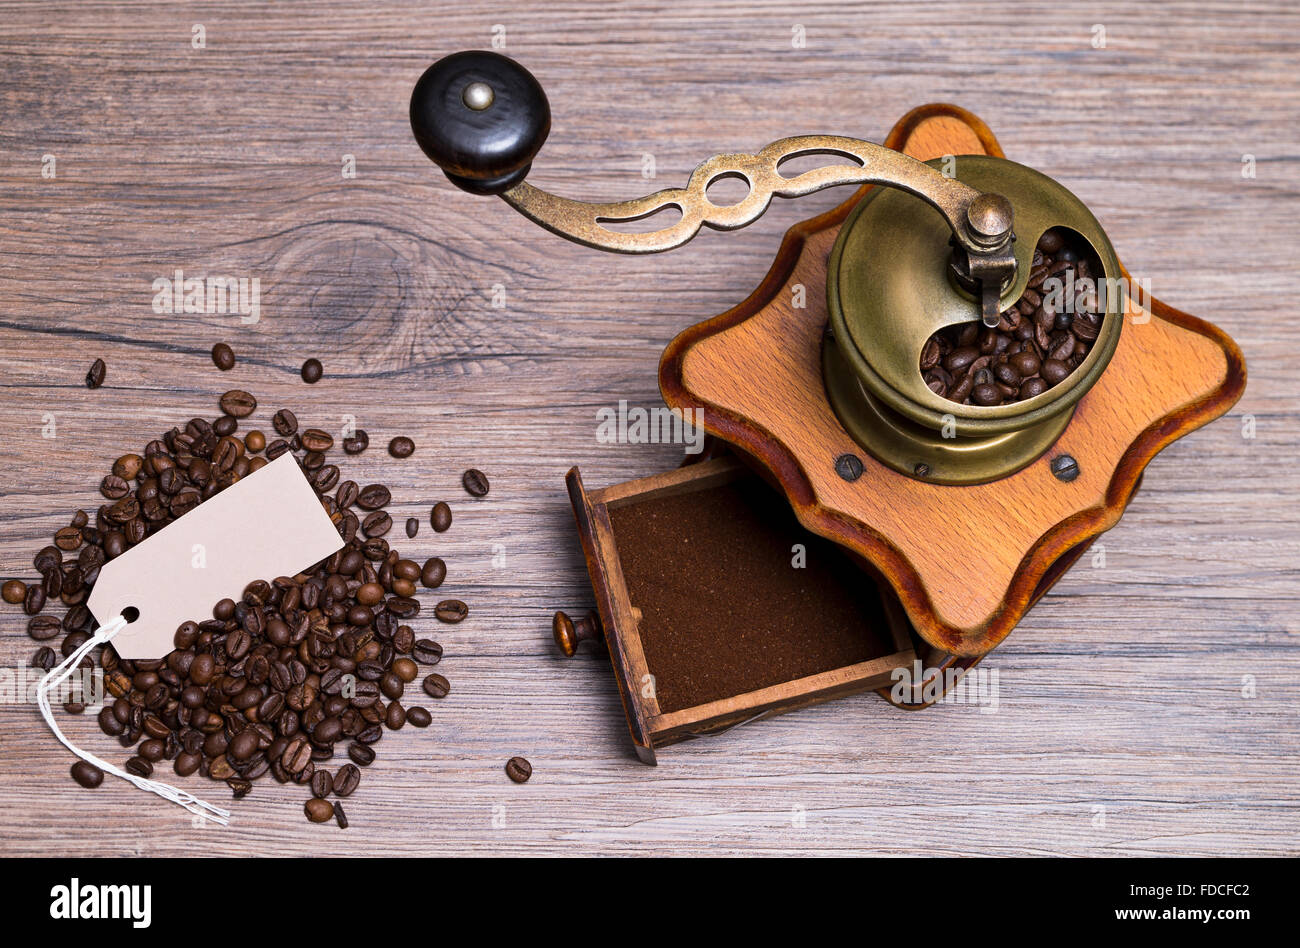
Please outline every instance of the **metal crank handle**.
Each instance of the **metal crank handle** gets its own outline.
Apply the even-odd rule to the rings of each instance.
[[[928,202],[943,215],[955,237],[955,270],[981,300],[985,323],[996,325],[999,295],[1015,275],[1012,205],[1004,196],[979,191],[921,162],[873,142],[841,136],[809,135],[780,139],[755,154],[723,154],[699,164],[684,188],[667,189],[633,200],[605,203],[578,202],[534,187],[524,180],[550,129],[549,102],[535,77],[515,61],[491,51],[466,51],[445,57],[425,71],[413,91],[410,107],[411,127],[420,146],[457,186],[474,193],[498,195],[518,211],[557,235],[596,249],[632,254],[663,252],[688,242],[705,226],[724,231],[739,229],[760,218],[774,197],[794,198],[838,185],[871,183],[902,189]],[[727,206],[714,205],[707,196],[709,185],[723,178],[740,178],[750,186],[743,200]],[[677,208],[681,217],[663,228],[641,233],[624,233],[604,226],[643,219],[666,208]],[[834,155],[847,161],[786,177],[779,170],[786,161],[805,155]]]

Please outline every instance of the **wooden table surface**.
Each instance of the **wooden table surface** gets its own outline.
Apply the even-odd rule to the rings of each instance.
[[[31,577],[31,556],[76,509],[98,506],[97,482],[113,458],[198,413],[213,417],[219,393],[240,386],[258,395],[262,426],[279,406],[334,431],[351,415],[379,442],[408,433],[419,450],[401,463],[375,448],[346,464],[345,476],[391,483],[398,519],[448,498],[457,522],[402,546],[448,560],[448,585],[473,611],[460,626],[419,625],[444,643],[452,696],[435,706],[433,727],[389,736],[349,806],[349,831],[305,823],[302,788],[261,780],[225,829],[193,825],[187,813],[115,780],[87,792],[68,779],[69,758],[26,701],[0,706],[0,851],[10,854],[841,854],[1294,854],[1300,849],[1298,776],[1300,479],[1296,388],[1300,151],[1300,12],[1288,3],[1001,4],[573,3],[531,5],[222,2],[200,5],[48,2],[0,3],[0,575]],[[872,695],[841,700],[662,751],[657,769],[635,761],[608,664],[585,654],[565,661],[550,642],[550,614],[592,604],[562,479],[574,463],[594,488],[676,466],[680,447],[600,443],[595,412],[607,405],[657,406],[656,359],[675,333],[740,301],[762,278],[786,228],[843,200],[843,190],[780,203],[757,225],[651,259],[599,255],[546,234],[497,202],[456,191],[413,145],[406,115],[411,85],[435,57],[490,46],[495,28],[550,94],[554,130],[529,180],[568,196],[610,201],[681,183],[702,158],[809,131],[880,138],[907,109],[935,100],[969,107],[991,126],[1009,156],[1058,178],[1094,209],[1129,267],[1165,302],[1218,323],[1242,345],[1251,380],[1233,412],[1159,455],[1122,523],[1073,569],[985,664],[1000,672],[997,713],[957,704],[904,714]],[[260,279],[260,321],[216,314],[156,315],[151,283],[176,271]],[[16,607],[3,607],[0,664],[10,676],[35,650]],[[62,716],[71,735],[115,761],[126,756],[90,720]],[[492,494],[473,503],[458,486],[469,465],[489,472]],[[532,759],[532,782],[512,785],[501,767],[515,753]],[[238,368],[218,374],[207,353],[221,339],[236,348]],[[309,389],[297,374],[306,356],[322,359],[327,377]],[[90,392],[81,381],[96,356],[108,363],[106,386]]]

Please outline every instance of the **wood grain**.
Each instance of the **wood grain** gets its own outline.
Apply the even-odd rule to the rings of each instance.
[[[346,467],[350,476],[390,482],[401,514],[449,498],[457,520],[450,532],[407,545],[448,559],[448,589],[472,605],[467,622],[438,632],[452,689],[429,730],[388,737],[349,807],[350,831],[306,824],[301,789],[266,782],[237,804],[231,829],[193,828],[184,812],[120,783],[82,792],[66,776],[69,760],[27,704],[0,707],[0,849],[9,854],[676,853],[1294,854],[1298,851],[1300,484],[1295,376],[1298,213],[1300,15],[1290,4],[860,4],[716,3],[706,6],[563,2],[529,6],[220,2],[201,5],[54,2],[0,4],[0,366],[0,575],[30,575],[32,555],[76,508],[96,505],[95,485],[116,452],[214,405],[226,387],[256,392],[261,425],[282,405],[331,430],[351,413],[377,440],[408,433],[420,448],[402,464],[374,449]],[[406,101],[418,73],[441,53],[489,44],[494,23],[549,92],[555,126],[529,180],[577,199],[614,200],[681,183],[703,157],[809,131],[882,138],[897,118],[924,101],[954,101],[988,121],[1009,157],[1060,179],[1097,214],[1126,264],[1162,300],[1219,324],[1243,346],[1252,380],[1231,414],[1163,451],[1126,514],[980,667],[997,667],[1002,691],[996,714],[954,703],[906,715],[871,695],[851,697],[671,748],[653,770],[635,761],[609,666],[586,656],[564,660],[549,639],[551,612],[589,606],[592,598],[562,481],[576,463],[593,489],[676,467],[680,446],[598,443],[597,408],[659,404],[654,366],[673,335],[743,299],[764,276],[786,229],[841,202],[842,192],[781,203],[745,232],[703,235],[686,249],[652,259],[599,256],[540,231],[500,203],[458,192],[423,158],[407,130]],[[250,327],[227,315],[156,316],[150,282],[175,270],[261,278],[262,321]],[[34,651],[19,613],[4,609],[0,664],[13,669]],[[492,477],[492,494],[472,503],[457,484],[471,463]],[[87,721],[67,719],[69,732],[103,754],[119,751]],[[206,354],[222,338],[237,349],[240,366],[219,376]],[[517,787],[501,770],[514,753],[534,762],[533,780]],[[88,392],[80,381],[95,356],[109,364],[106,388]],[[309,354],[324,360],[326,379],[308,389],[296,373]],[[206,25],[207,49],[190,47],[192,23]],[[357,178],[341,177],[343,155],[356,155]],[[57,158],[57,178],[40,177],[45,154]],[[1106,49],[1090,45],[1097,23],[1106,26]]]

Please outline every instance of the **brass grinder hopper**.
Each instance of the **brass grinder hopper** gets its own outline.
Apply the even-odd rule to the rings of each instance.
[[[412,93],[411,122],[418,144],[455,184],[472,193],[496,194],[544,228],[589,247],[623,253],[659,253],[687,243],[702,227],[735,230],[760,218],[774,196],[795,197],[842,184],[866,185],[841,207],[792,229],[760,289],[739,307],[681,333],[666,349],[660,367],[661,391],[670,407],[702,409],[704,429],[734,446],[780,486],[804,526],[846,547],[893,588],[917,633],[939,652],[973,659],[996,645],[1097,534],[1116,523],[1148,462],[1161,447],[1226,411],[1244,389],[1244,362],[1235,344],[1215,327],[1149,299],[1134,300],[1111,242],[1088,208],[1061,184],[1005,157],[983,122],[952,106],[924,107],[901,121],[884,145],[838,136],[799,136],[772,143],[755,154],[721,154],[699,165],[686,187],[607,204],[572,201],[533,187],[524,179],[551,126],[547,98],[533,76],[509,58],[485,51],[450,55],[428,69]],[[1102,318],[1095,342],[1069,376],[1040,394],[993,407],[949,401],[928,386],[920,367],[922,349],[937,330],[978,320],[993,328],[1028,286],[1036,243],[1048,230],[1068,235],[1091,259]],[[646,218],[667,207],[681,214],[671,225],[644,233],[623,233],[604,225]],[[711,203],[706,190],[722,177],[743,179],[749,194],[727,207]],[[785,177],[782,164],[805,155],[831,155],[843,161]],[[800,283],[809,289],[806,307],[792,306],[790,289]]]

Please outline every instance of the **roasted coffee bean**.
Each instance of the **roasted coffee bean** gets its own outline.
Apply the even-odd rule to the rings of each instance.
[[[42,646],[36,650],[30,662],[31,667],[40,669],[48,672],[58,663],[58,659],[53,649],[46,646]]]
[[[264,433],[259,430],[253,430],[244,435],[244,444],[247,451],[253,453],[261,453],[265,448],[267,443]]]
[[[348,754],[354,764],[361,766],[367,766],[375,760],[375,751],[367,744],[354,741],[348,746]]]
[[[311,428],[301,433],[302,447],[309,452],[324,452],[333,447],[334,441],[331,435],[319,429]]]
[[[530,762],[524,758],[516,756],[511,758],[505,765],[505,771],[510,780],[516,783],[524,783],[531,777],[532,769]]]
[[[336,823],[340,829],[347,829],[349,825],[348,820],[341,803],[335,802],[333,806]]]
[[[251,415],[257,407],[256,399],[250,393],[240,390],[230,390],[220,398],[220,406],[222,411],[234,418],[241,419]]]
[[[29,616],[36,616],[45,606],[47,597],[45,591],[41,585],[31,585],[27,590],[23,606],[24,612]],[[46,575],[59,575],[53,572]],[[54,619],[56,626],[59,620]]]
[[[296,433],[298,429],[298,421],[293,412],[287,409],[281,409],[272,416],[272,425],[276,433],[282,437],[287,438]]]
[[[436,588],[442,584],[446,575],[446,566],[443,560],[437,557],[433,557],[426,560],[419,573],[419,579],[422,585],[428,588]]]
[[[334,817],[334,807],[329,801],[318,798],[312,798],[307,801],[304,807],[305,814],[310,821],[316,823],[324,823]]]
[[[430,712],[425,708],[420,706],[416,706],[407,710],[406,715],[407,722],[413,726],[419,728],[423,728],[430,725],[432,720]]]
[[[352,437],[345,438],[343,444],[343,448],[346,454],[351,455],[355,455],[363,452],[368,448],[369,442],[367,433],[363,430],[357,429]]]
[[[435,616],[441,621],[447,623],[458,623],[464,620],[468,614],[468,606],[460,600],[450,599],[439,602],[435,607]]]
[[[214,345],[211,352],[212,361],[217,368],[222,371],[229,371],[235,366],[236,362],[235,356],[231,347],[222,341]]]
[[[301,376],[304,381],[309,384],[313,384],[317,382],[321,379],[323,370],[321,362],[317,359],[313,358],[309,358],[303,364],[301,370]]]
[[[382,484],[370,484],[360,489],[357,495],[356,504],[359,508],[365,511],[374,511],[389,504],[391,500],[390,490]]]
[[[443,676],[437,673],[428,675],[424,680],[422,686],[426,694],[431,697],[439,699],[444,698],[449,694],[450,688],[450,682]]]
[[[415,642],[412,654],[416,661],[425,664],[435,665],[441,660],[443,653],[443,647],[437,642],[430,639],[420,639]]]
[[[392,673],[404,683],[409,683],[415,680],[418,675],[418,666],[415,661],[407,658],[398,658],[393,660],[391,667]]]
[[[23,602],[26,596],[27,590],[26,584],[20,580],[12,579],[4,582],[0,595],[6,603],[13,604],[18,604]]]
[[[405,527],[405,531],[408,538],[414,538],[418,534],[419,528],[419,518],[411,517],[406,520]]]
[[[71,765],[71,777],[84,788],[92,789],[101,786],[105,774],[101,769],[85,760],[78,760]]]
[[[405,724],[407,720],[407,713],[398,700],[392,700],[387,708],[385,715],[385,722],[388,728],[392,730],[400,730]]]
[[[138,777],[147,778],[151,776],[153,772],[153,764],[142,756],[134,756],[127,760],[124,769],[128,773]]]
[[[382,536],[388,533],[392,525],[391,517],[385,511],[375,511],[367,516],[362,523],[362,531],[367,537],[372,538]]]
[[[322,769],[318,769],[312,774],[311,785],[313,796],[320,798],[326,798],[333,792],[333,776],[326,770]]]
[[[386,605],[387,612],[398,619],[404,620],[412,618],[420,612],[420,604],[418,600],[406,597],[395,596],[387,600]],[[460,621],[458,620],[443,620],[447,621]]]
[[[449,505],[444,502],[438,502],[432,507],[430,517],[431,525],[435,531],[441,533],[449,529],[452,523],[452,514]]]
[[[391,456],[398,459],[404,459],[410,457],[413,453],[415,449],[414,442],[409,437],[399,436],[394,438],[390,441],[388,449]]]
[[[103,385],[106,375],[106,365],[103,359],[95,359],[87,373],[85,379],[86,386],[91,389],[97,389]]]
[[[359,784],[361,776],[360,772],[356,765],[349,763],[342,766],[333,779],[333,792],[338,797],[348,797],[354,792]]]
[[[71,551],[76,549],[82,544],[82,533],[80,527],[69,526],[60,529],[55,535],[55,545],[65,551]]]
[[[462,477],[462,483],[466,492],[475,497],[483,497],[489,493],[490,485],[488,478],[481,470],[471,468],[465,471]]]

